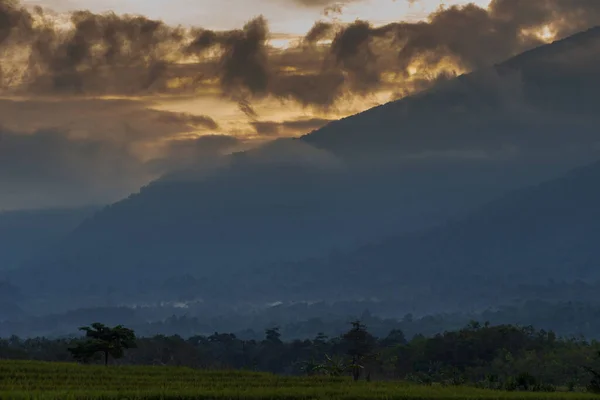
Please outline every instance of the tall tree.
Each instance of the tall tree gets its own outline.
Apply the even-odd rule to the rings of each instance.
[[[351,359],[350,369],[351,369],[353,378],[355,381],[359,380],[361,372],[365,367],[364,365],[366,360],[372,356],[373,348],[374,350],[376,339],[366,330],[366,326],[359,320],[351,322],[352,328],[343,335],[343,340],[346,346],[347,354]]]
[[[78,330],[84,331],[87,340],[80,342],[74,347],[69,349],[74,358],[79,361],[87,362],[94,357],[95,354],[102,353],[104,357],[104,363],[108,366],[109,355],[115,359],[123,357],[125,349],[136,348],[136,337],[134,331],[119,325],[112,328],[106,326],[100,323],[94,323],[90,326],[82,327]]]
[[[280,328],[278,327],[272,327],[274,328],[266,329],[265,332],[265,341],[272,344],[280,344],[282,343],[281,338]]]

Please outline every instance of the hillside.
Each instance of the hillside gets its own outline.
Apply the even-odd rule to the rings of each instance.
[[[600,249],[598,245],[600,238],[600,189],[597,184],[600,179],[600,162],[574,170],[562,177],[510,193],[486,205],[466,218],[453,221],[419,234],[397,236],[344,255],[294,264],[286,277],[286,281],[308,290],[315,289],[311,296],[320,297],[339,292],[353,292],[363,297],[395,298],[407,307],[433,308],[443,306],[450,310],[461,310],[506,304],[516,300],[514,288],[520,285],[545,285],[552,281],[569,283],[600,281]],[[522,290],[519,295],[532,298],[542,295],[531,290]],[[288,285],[284,291],[293,291]]]
[[[393,102],[331,124],[298,140],[278,141],[256,151],[234,155],[215,171],[174,175],[155,182],[129,198],[102,210],[42,257],[37,257],[10,278],[46,307],[70,308],[76,295],[79,306],[104,304],[108,299],[132,302],[146,299],[190,297],[226,302],[270,298],[281,291],[268,280],[260,293],[248,286],[248,272],[271,264],[270,275],[281,275],[278,279],[289,280],[279,266],[284,262],[320,257],[333,249],[345,251],[368,241],[379,242],[383,237],[425,229],[468,211],[512,189],[549,179],[597,157],[596,145],[600,114],[596,113],[596,94],[600,84],[600,71],[596,67],[600,52],[600,29],[596,28],[526,53],[497,66],[457,78],[421,94]],[[370,255],[368,262],[381,268],[371,278],[392,286],[390,267],[401,272],[417,268],[423,276],[436,269],[431,255],[416,253],[409,259],[394,259],[411,266],[401,270],[387,262],[385,245]],[[525,246],[533,246],[534,237],[522,236]],[[363,275],[344,274],[348,278],[362,283]],[[473,269],[476,257],[460,268]],[[303,296],[305,288],[285,295]],[[340,287],[338,296],[354,296]],[[499,261],[486,268],[506,268]],[[338,274],[332,271],[320,270],[321,274]]]
[[[66,235],[71,232],[88,217],[97,211],[98,207],[81,207],[83,208],[65,209],[27,210],[23,211],[0,212],[0,271],[15,268],[38,253],[56,244]]]
[[[301,139],[319,148],[326,149],[345,159],[379,162],[403,157],[429,159],[466,156],[480,157],[497,155],[505,150],[507,157],[513,151],[541,154],[556,151],[556,146],[568,142],[570,147],[577,150],[597,137],[594,123],[597,106],[595,99],[600,85],[600,77],[597,66],[600,61],[600,26],[544,46],[535,48],[490,68],[463,75],[416,95],[376,107],[368,111],[331,123]]]

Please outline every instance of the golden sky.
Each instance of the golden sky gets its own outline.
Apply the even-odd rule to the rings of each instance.
[[[39,5],[60,13],[66,13],[83,9],[98,13],[109,12],[139,14],[155,19],[160,19],[171,25],[198,26],[216,30],[227,30],[239,28],[252,18],[261,15],[266,18],[273,37],[269,38],[269,43],[275,46],[286,46],[289,41],[300,38],[307,33],[317,20],[350,23],[358,19],[371,21],[375,26],[400,21],[416,21],[426,19],[429,14],[441,6],[461,5],[468,2],[459,0],[451,1],[424,0],[412,2],[405,0],[369,0],[353,2],[344,5],[340,12],[329,12],[324,5],[309,7],[290,0],[23,0],[26,5]],[[196,93],[195,96],[152,98],[151,108],[165,111],[182,112],[200,115],[208,115],[219,121],[220,133],[249,137],[255,136],[254,128],[249,123],[248,117],[235,103],[216,94]],[[301,106],[293,102],[283,102],[279,99],[265,99],[255,103],[254,107],[260,120],[279,122],[298,119],[310,119],[321,120],[334,119],[359,112],[395,98],[397,94],[388,88],[359,98],[347,98],[327,110]],[[296,135],[307,132],[281,129],[279,135]],[[475,3],[485,7],[490,0],[476,0]],[[282,34],[291,36],[281,41]]]
[[[62,12],[85,9],[95,12],[113,11],[117,13],[127,13],[142,14],[154,19],[160,19],[170,24],[181,24],[189,26],[201,26],[211,29],[236,29],[254,16],[263,15],[267,18],[274,32],[296,34],[301,35],[307,32],[316,20],[324,18],[325,3],[335,4],[341,1],[315,1],[316,5],[312,7],[303,6],[301,1],[295,2],[284,0],[24,0],[25,4],[44,6]],[[447,6],[467,4],[466,0],[422,0],[418,1],[398,0],[365,0],[344,5],[343,13],[328,17],[347,22],[351,22],[358,18],[381,24],[403,20],[415,20],[425,18],[442,4]],[[486,7],[491,0],[474,0],[470,2]]]
[[[239,28],[252,18],[261,15],[265,16],[274,37],[270,38],[270,43],[278,47],[288,43],[277,38],[283,34],[299,38],[308,32],[317,20],[329,21],[352,22],[358,19],[371,21],[375,26],[403,20],[410,21],[422,20],[442,5],[450,6],[468,3],[460,0],[450,1],[424,0],[412,2],[405,0],[369,0],[354,2],[344,5],[341,13],[328,12],[323,5],[308,7],[293,1],[285,0],[23,0],[25,5],[38,5],[63,13],[84,9],[99,13],[106,12],[140,14],[153,19],[160,19],[171,25],[199,26],[216,30],[226,30]],[[235,104],[221,96],[205,94],[182,98],[153,98],[152,107],[160,110],[205,115],[209,115],[219,121],[223,133],[250,136],[254,130],[248,124],[248,118]],[[302,107],[290,102],[269,99],[256,103],[255,108],[260,119],[283,122],[292,119],[334,119],[358,112],[394,98],[391,90],[385,90],[360,99],[349,99],[326,111]],[[476,0],[475,3],[486,6],[489,0]],[[282,132],[282,134],[297,135],[299,131]]]

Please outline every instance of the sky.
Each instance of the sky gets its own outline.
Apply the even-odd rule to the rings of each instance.
[[[319,0],[292,1],[288,0],[23,0],[23,4],[33,6],[38,5],[60,13],[66,13],[78,10],[89,10],[96,13],[114,12],[118,14],[139,14],[174,26],[199,27],[214,30],[229,30],[239,28],[253,18],[264,15],[271,33],[270,43],[276,46],[286,46],[290,41],[298,40],[309,31],[316,21],[338,21],[350,23],[358,19],[369,21],[375,25],[381,25],[398,21],[416,21],[426,19],[429,14],[441,6],[464,5],[469,1],[456,1],[423,0],[419,1],[397,0],[377,0],[351,1],[346,4],[337,1]],[[392,99],[394,94],[384,91],[371,97],[338,104],[338,108],[324,113],[320,110],[312,110],[292,104],[282,104],[278,101],[265,101],[256,105],[263,119],[283,121],[289,118],[297,118],[323,120],[332,119],[356,113]],[[154,104],[154,108],[161,110],[205,115],[207,113],[223,122],[223,128],[236,131],[243,130],[248,118],[236,105],[217,96],[196,96],[192,98],[160,100],[160,104]],[[490,0],[475,0],[474,3],[486,7]],[[293,135],[307,132],[293,131],[286,134]],[[342,6],[337,11],[333,6]]]
[[[292,2],[284,0],[25,0],[24,4],[40,5],[61,12],[83,9],[88,9],[95,12],[108,12],[141,14],[154,19],[161,19],[170,24],[180,24],[190,26],[201,26],[211,29],[234,29],[240,27],[252,17],[262,15],[271,23],[271,29],[275,32],[302,35],[307,32],[316,20],[328,17],[324,15],[328,4],[342,3],[334,1],[320,1]],[[441,5],[465,4],[469,1],[451,0],[447,1],[433,0],[410,1],[406,0],[369,0],[344,4],[343,13],[334,16],[340,20],[350,22],[358,18],[381,24],[402,20],[410,20],[423,19]],[[487,6],[490,0],[474,0],[475,5]]]
[[[277,138],[302,135],[342,117],[425,90],[458,75],[499,62],[528,49],[568,35],[599,23],[600,2],[585,0],[498,0],[490,1],[376,0],[26,0],[0,0],[0,16],[7,26],[0,28],[0,122],[0,210],[110,203],[124,197],[162,175],[192,166],[217,162],[223,154],[254,147]]]

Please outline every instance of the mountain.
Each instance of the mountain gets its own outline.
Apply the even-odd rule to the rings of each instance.
[[[82,207],[71,209],[50,209],[0,212],[0,271],[16,268],[24,262],[40,252],[57,244],[65,236],[96,211],[99,207]]]
[[[515,300],[516,288],[562,282],[567,285],[576,285],[580,282],[600,282],[600,186],[600,161],[588,166],[578,168],[559,178],[512,192],[486,205],[463,219],[452,221],[422,233],[397,236],[343,255],[293,264],[286,274],[285,282],[277,282],[282,288],[282,293],[296,293],[298,287],[303,287],[303,296],[322,298],[337,292],[351,292],[361,297],[395,298],[401,303],[412,303],[410,307],[431,306],[439,311],[441,306],[456,311],[471,307],[480,308],[503,305]],[[541,295],[530,289],[520,296]],[[594,301],[600,301],[600,294]]]
[[[597,142],[596,120],[595,116],[597,108],[595,99],[600,85],[600,76],[597,66],[600,61],[600,26],[552,43],[532,49],[496,66],[466,74],[411,97],[379,106],[362,113],[333,122],[301,139],[321,149],[326,149],[345,159],[364,160],[370,164],[402,158],[412,160],[419,158],[429,161],[446,158],[461,158],[492,156],[515,156],[516,152],[533,153],[539,156],[551,154],[562,144],[569,143],[568,151],[581,151],[584,145]]]
[[[426,229],[468,212],[507,191],[546,180],[598,157],[598,115],[596,97],[600,84],[600,27],[527,52],[493,67],[462,76],[421,93],[333,123],[298,139],[277,141],[255,150],[232,155],[215,168],[186,171],[160,179],[133,195],[98,212],[42,256],[36,257],[10,276],[11,280],[46,307],[72,307],[74,296],[82,307],[111,301],[132,302],[181,297],[180,291],[167,282],[184,282],[189,296],[222,303],[267,298],[282,291],[265,279],[278,274],[285,282],[284,262],[322,256],[332,251],[344,252],[365,242],[382,240],[386,236]],[[429,258],[415,253],[411,268],[421,270],[418,262],[429,263]],[[260,293],[249,285],[250,280],[266,280]],[[345,274],[360,283],[368,272],[361,270],[360,275]],[[338,298],[355,296],[338,285]],[[385,277],[384,269],[377,272],[388,286],[395,282]],[[303,296],[303,288],[285,294]],[[248,277],[248,271],[262,271],[260,275]]]

